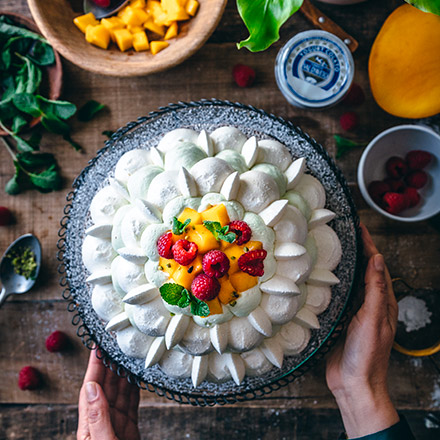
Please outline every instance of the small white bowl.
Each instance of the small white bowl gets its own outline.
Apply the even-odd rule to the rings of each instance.
[[[414,125],[400,125],[386,130],[378,135],[368,144],[361,157],[358,167],[358,183],[362,194],[367,203],[374,209],[386,217],[403,222],[415,222],[430,218],[440,212],[440,136],[430,129],[424,126]],[[419,192],[422,200],[415,207],[404,210],[400,215],[393,215],[384,210],[373,201],[368,192],[368,186],[373,181],[386,179],[385,164],[390,157],[394,156],[405,157],[410,150],[422,150],[430,152],[434,157],[433,161],[424,169],[428,175],[428,182]]]

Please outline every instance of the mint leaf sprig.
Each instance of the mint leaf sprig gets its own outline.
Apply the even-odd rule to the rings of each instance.
[[[4,138],[0,138],[13,161],[15,169],[15,174],[5,186],[5,190],[8,194],[13,195],[20,193],[24,188],[33,188],[44,193],[60,189],[62,181],[54,155],[50,153],[43,153],[32,151],[26,151],[15,154]]]
[[[334,156],[338,159],[345,155],[347,153],[352,149],[358,147],[364,147],[367,145],[364,143],[358,143],[349,139],[343,137],[339,135],[334,135],[334,137],[336,145],[336,156]]]
[[[186,227],[190,224],[191,220],[189,219],[185,220],[185,222],[183,223],[179,221],[176,217],[173,217],[173,224],[172,231],[174,235],[180,235],[184,232]]]
[[[191,313],[196,316],[207,317],[210,313],[209,307],[207,303],[200,300],[193,295],[186,289],[182,286],[178,284],[174,283],[167,283],[162,285],[159,290],[161,294],[162,299],[166,302],[171,305],[176,305],[181,308],[185,308],[191,305]]]
[[[229,243],[233,243],[234,242],[236,238],[236,234],[232,232],[229,232],[229,226],[227,225],[223,227],[221,225],[219,222],[211,221],[204,221],[203,224],[214,236],[217,240],[221,240],[225,241]]]

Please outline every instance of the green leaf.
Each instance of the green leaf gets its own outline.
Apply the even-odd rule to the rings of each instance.
[[[24,61],[23,69],[20,74],[21,76],[20,81],[17,85],[16,93],[31,93],[31,94],[36,92],[40,84],[42,76],[41,70],[37,67],[26,57],[16,53],[17,57]]]
[[[61,186],[61,178],[58,172],[56,164],[52,164],[49,168],[45,170],[40,173],[28,173],[29,178],[33,185],[37,187],[37,189],[45,191],[50,191],[59,189]]]
[[[39,117],[42,113],[39,105],[35,96],[29,93],[20,93],[13,96],[13,103],[17,109],[34,117]]]
[[[21,188],[19,183],[18,182],[17,175],[14,175],[7,183],[5,186],[5,192],[10,195],[15,195],[20,193],[21,192]]]
[[[26,126],[28,122],[25,118],[25,117],[21,115],[18,115],[13,118],[11,129],[12,129],[12,132],[16,133],[20,132],[21,129]]]
[[[236,238],[236,234],[232,232],[229,232],[229,226],[227,225],[223,227],[221,225],[219,222],[209,221],[204,221],[203,224],[214,236],[217,240],[221,240],[225,241],[229,243],[233,243],[234,242]]]
[[[336,154],[336,158],[339,159],[353,148],[358,147],[365,147],[366,143],[358,143],[349,139],[343,137],[338,135],[334,135],[334,137],[336,144],[337,151]]]
[[[25,167],[41,167],[45,166],[47,167],[57,163],[56,162],[54,155],[50,153],[45,153],[23,152],[25,153],[20,153],[16,156],[19,163]]]
[[[39,150],[40,144],[42,137],[42,133],[38,127],[32,132],[31,136],[27,142],[34,150]]]
[[[47,131],[65,136],[70,136],[70,126],[66,123],[62,121],[55,115],[51,113],[47,113],[42,117],[41,122],[42,124]]]
[[[179,221],[176,217],[173,217],[173,226],[172,228],[173,234],[178,235],[182,235],[185,230],[185,228],[189,225],[191,220],[189,219],[188,219],[183,223]]]
[[[19,152],[30,152],[34,151],[34,147],[25,140],[19,136],[17,135],[11,134],[11,135],[16,142],[16,147]]]
[[[7,183],[5,187],[5,192],[10,195],[15,195],[20,193],[22,189],[21,182],[21,171],[20,167],[16,161],[14,161],[15,170],[15,174],[14,175]]]
[[[77,109],[74,104],[67,101],[50,100],[41,96],[37,96],[38,104],[39,102],[40,107],[45,114],[50,114],[56,116],[56,117],[64,120],[68,119],[74,115]]]
[[[51,46],[45,42],[40,41],[36,41],[27,55],[32,61],[41,66],[45,66],[53,64],[55,61],[55,57],[54,52]]]
[[[248,39],[242,41],[237,44],[238,49],[245,47],[252,52],[262,51],[266,49],[275,42],[279,40],[279,28],[301,7],[303,0],[237,0],[237,5],[238,11],[246,26],[250,34]]]
[[[47,40],[43,37],[36,33],[31,31],[26,28],[14,25],[6,22],[3,19],[0,23],[0,34],[5,35],[10,37],[15,36],[19,36],[29,38],[43,42],[44,44],[48,44]]]
[[[182,294],[184,287],[178,284],[172,283],[167,283],[162,285],[159,290],[164,301],[171,305],[178,305],[180,300],[186,295]]]
[[[190,293],[189,293],[187,289],[183,289],[182,292],[182,296],[177,305],[181,308],[185,308],[189,306],[191,301]]]
[[[89,121],[99,112],[105,108],[105,105],[98,102],[94,100],[90,100],[82,106],[79,110],[77,116],[78,120],[85,122]]]
[[[206,317],[210,314],[210,310],[208,304],[204,302],[193,296],[191,298],[191,313],[196,316]]]
[[[440,15],[440,0],[405,0],[406,2],[415,7],[425,12],[434,13],[432,14]]]

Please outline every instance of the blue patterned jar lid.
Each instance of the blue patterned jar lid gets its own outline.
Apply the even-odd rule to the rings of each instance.
[[[340,101],[346,94],[350,88],[354,75],[354,62],[350,51],[342,40],[330,33],[318,30],[310,30],[298,34],[288,41],[278,54],[275,65],[275,75],[278,86],[285,97],[291,104],[299,107],[320,109],[329,107]]]

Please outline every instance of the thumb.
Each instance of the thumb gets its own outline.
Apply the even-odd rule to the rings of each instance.
[[[370,319],[375,319],[380,322],[387,314],[388,292],[388,288],[386,276],[386,269],[383,257],[381,254],[372,255],[369,260],[365,276],[365,298],[363,307]]]
[[[96,382],[87,382],[85,385],[85,390],[87,401],[87,417],[90,436],[90,440],[118,440],[115,434],[111,423],[109,405],[102,389]]]

